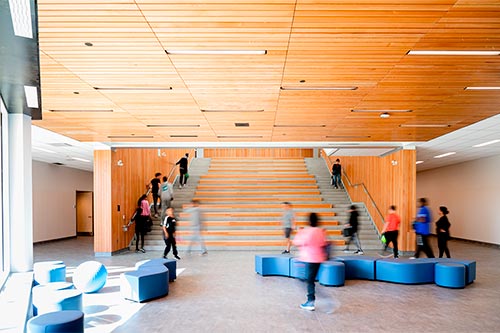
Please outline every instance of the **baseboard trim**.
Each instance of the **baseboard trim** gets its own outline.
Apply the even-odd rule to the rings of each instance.
[[[462,238],[452,237],[451,236],[450,240],[454,240],[461,241],[468,243],[470,243],[484,246],[489,247],[500,249],[500,244],[490,243],[481,241],[465,239]]]
[[[41,241],[33,242],[33,244],[42,244],[54,242],[59,241],[73,239],[78,237],[75,235],[73,236],[71,236],[59,238],[54,239],[46,240]]]

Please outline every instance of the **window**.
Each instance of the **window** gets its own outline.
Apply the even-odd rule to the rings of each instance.
[[[7,239],[7,230],[5,214],[4,215],[6,205],[3,198],[9,197],[4,194],[7,189],[5,182],[6,177],[5,176],[6,164],[5,154],[8,149],[4,149],[7,142],[6,137],[7,111],[0,95],[0,170],[0,290],[9,272],[8,265],[6,244],[5,240]]]

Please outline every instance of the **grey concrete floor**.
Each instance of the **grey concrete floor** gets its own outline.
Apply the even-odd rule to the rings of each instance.
[[[349,280],[343,288],[317,286],[316,311],[311,312],[300,309],[299,304],[305,301],[305,285],[298,280],[282,277],[262,277],[254,272],[254,255],[260,252],[226,251],[212,251],[206,256],[179,254],[183,258],[178,263],[178,269],[182,270],[176,281],[170,284],[170,291],[167,297],[147,302],[125,322],[113,328],[112,332],[262,332],[500,332],[500,249],[461,241],[450,241],[450,248],[452,257],[477,260],[477,278],[474,283],[460,290],[442,288],[435,285],[404,285],[373,281]],[[138,260],[161,257],[162,253],[158,251],[137,254],[132,251],[105,258],[95,258],[93,254],[93,240],[91,236],[34,245],[35,262],[58,259],[64,260],[69,269],[87,260],[97,260],[109,267],[133,267]],[[113,290],[118,293],[118,286]]]

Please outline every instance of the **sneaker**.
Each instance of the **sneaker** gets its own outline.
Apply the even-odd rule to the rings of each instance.
[[[206,255],[209,253],[207,251],[203,251],[200,255],[203,255],[201,256]]]
[[[312,301],[308,301],[300,305],[301,308],[309,311],[314,311],[315,309],[314,302]]]
[[[136,248],[135,253],[139,253],[140,251],[141,250],[137,249]]]
[[[413,256],[408,259],[412,259],[412,260],[417,258]]]
[[[146,253],[145,249],[143,248],[142,247],[139,251],[143,252],[141,253]]]
[[[350,253],[349,248],[348,250],[347,248],[342,251],[345,253]]]
[[[288,250],[284,250],[281,254],[289,254],[290,252]]]
[[[163,259],[168,259],[167,255],[163,255]]]
[[[361,250],[358,250],[354,252],[354,254],[358,255],[362,255],[365,253]]]
[[[178,260],[182,260],[181,259],[178,255],[174,255],[174,258]]]

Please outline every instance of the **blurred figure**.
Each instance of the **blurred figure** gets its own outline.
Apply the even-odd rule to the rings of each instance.
[[[337,158],[335,162],[332,166],[332,183],[333,187],[338,189],[341,185],[341,166],[339,158],[338,160]]]
[[[136,224],[135,228],[136,240],[136,252],[140,252],[145,253],[144,246],[144,237],[147,232],[147,224],[150,218],[150,213],[149,202],[147,201],[147,197],[144,193],[139,199],[137,204],[138,208],[135,213],[139,215],[135,217]],[[139,248],[139,239],[141,244]]]
[[[309,217],[309,227],[305,228],[299,230],[293,241],[294,245],[300,248],[299,260],[305,263],[305,267],[307,288],[307,301],[299,306],[303,309],[311,311],[315,310],[315,279],[321,263],[326,260],[327,256],[326,252],[327,242],[326,231],[318,227],[318,217],[316,213],[311,213]]]
[[[163,222],[166,216],[165,211],[166,213],[166,209],[170,207],[170,203],[173,198],[173,193],[172,184],[168,182],[168,179],[165,175],[162,179],[163,183],[160,185],[159,189],[159,193],[161,201],[161,208],[162,206],[161,215],[161,221]]]
[[[186,152],[185,156],[180,159],[176,164],[177,165],[179,165],[179,171],[180,175],[179,184],[179,188],[181,188],[185,186],[187,179],[186,174],[187,176],[188,170],[188,160],[189,154],[187,153]]]
[[[450,252],[448,248],[447,243],[448,239],[450,238],[449,229],[451,225],[448,219],[447,214],[449,214],[447,207],[443,206],[439,206],[439,212],[440,217],[436,223],[436,231],[438,242],[439,254],[439,258],[442,258],[444,252],[449,259],[450,257]]]
[[[162,224],[163,234],[164,241],[166,246],[164,250],[163,258],[166,259],[169,252],[172,247],[174,257],[178,260],[182,259],[178,255],[175,236],[176,228],[176,219],[174,213],[174,208],[170,207],[166,209],[166,215],[167,215]]]
[[[159,198],[159,185],[161,182],[160,177],[162,174],[158,172],[155,174],[155,178],[152,179],[150,183],[150,188],[152,193],[153,201],[154,213],[155,211],[154,217],[158,217],[157,207],[157,203]],[[161,206],[161,201],[160,204]]]
[[[282,207],[283,205],[282,225],[283,225],[285,240],[286,238],[286,249],[281,253],[284,254],[288,254],[290,253],[291,241],[291,233],[292,231],[295,227],[295,216],[292,208],[292,204],[288,202],[283,202]]]
[[[190,254],[191,252],[191,248],[194,243],[200,243],[201,249],[201,255],[207,255],[207,250],[201,233],[204,228],[202,220],[202,213],[197,200],[192,200],[192,206],[185,211],[190,215],[190,219],[191,231],[192,233],[190,243],[189,243],[187,252]]]
[[[398,236],[399,232],[400,218],[398,214],[396,214],[396,207],[393,205],[391,205],[388,211],[388,215],[386,216],[385,223],[381,232],[381,234],[385,236],[386,242],[384,247],[384,251],[386,251],[390,242],[393,244],[393,254],[394,258],[398,258]]]
[[[349,247],[350,243],[354,240],[356,244],[357,248],[357,250],[353,253],[359,255],[363,255],[364,253],[361,247],[361,245],[358,234],[358,215],[357,209],[355,205],[351,205],[349,210],[347,211],[350,213],[349,222],[344,226],[352,228],[351,235],[346,243],[346,247],[343,252],[349,252]]]
[[[416,222],[415,220],[414,227],[417,238],[417,250],[414,256],[409,259],[419,258],[421,251],[424,251],[428,258],[435,258],[433,251],[429,244],[428,239],[430,232],[431,215],[430,211],[427,206],[427,198],[420,198],[419,201],[420,207],[417,213]]]

